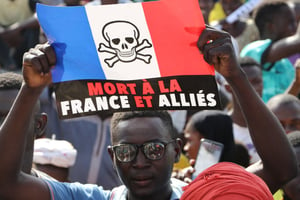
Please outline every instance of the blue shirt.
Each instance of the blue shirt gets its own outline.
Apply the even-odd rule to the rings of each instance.
[[[284,93],[291,84],[295,77],[295,69],[291,62],[286,58],[282,58],[284,59],[279,60],[274,63],[263,63],[262,68],[263,68],[262,72],[263,84],[263,91],[262,98],[265,103],[272,97],[278,94]],[[268,39],[264,40],[260,40],[250,43],[243,48],[240,54],[241,57],[249,56],[256,60],[258,63],[262,64],[262,56],[265,51],[271,44],[272,40]]]
[[[105,190],[100,186],[92,184],[70,183],[63,183],[49,180],[45,180],[49,188],[52,200],[109,200],[126,200],[127,193],[127,189],[124,185],[117,187],[112,190]],[[170,200],[179,200],[183,192],[182,187],[187,185],[187,184],[179,180],[171,178],[171,184],[173,191]]]

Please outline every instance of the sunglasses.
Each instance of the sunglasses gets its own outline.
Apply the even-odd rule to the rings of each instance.
[[[140,145],[134,144],[120,144],[112,146],[107,147],[111,149],[112,149],[118,161],[126,163],[126,162],[130,162],[134,160],[138,154],[138,150],[141,149],[146,158],[150,160],[160,160],[164,155],[166,146],[171,143],[175,141],[173,139],[172,141],[165,143],[167,142],[148,142]]]

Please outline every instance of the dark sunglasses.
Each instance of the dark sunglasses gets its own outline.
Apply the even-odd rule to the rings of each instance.
[[[175,141],[173,140],[167,143],[163,142],[148,142],[140,145],[134,144],[120,144],[112,146],[107,147],[111,149],[112,149],[118,161],[123,162],[129,162],[133,161],[136,157],[140,148],[147,159],[152,160],[160,160],[164,155],[166,146],[171,143]]]

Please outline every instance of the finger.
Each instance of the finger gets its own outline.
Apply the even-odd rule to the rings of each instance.
[[[26,68],[24,67],[29,67],[36,71],[38,71],[40,74],[42,67],[40,61],[39,63],[39,58],[35,55],[37,54],[35,49],[30,49],[28,52],[24,53],[23,60],[23,67]]]
[[[54,49],[49,43],[44,43],[46,44],[43,44],[37,47],[41,52],[43,52],[47,60],[47,68],[45,68],[45,72],[48,73],[50,70],[52,66],[56,64],[56,55]]]
[[[29,52],[31,56],[31,59],[32,67],[37,71],[43,75],[47,73],[48,72],[49,64],[46,55],[36,47],[37,48],[32,49],[31,48]]]
[[[190,159],[189,163],[193,168],[195,164],[195,159]]]
[[[218,39],[229,37],[231,36],[227,33],[223,31],[217,30],[209,26],[206,26],[206,29],[204,29],[199,37],[197,44],[200,51],[203,52],[203,50],[208,41],[213,41],[213,42]]]
[[[209,43],[204,46],[203,53],[205,61],[210,64],[214,64],[215,65],[220,63],[222,58],[226,57],[227,56],[234,51],[233,48],[231,41],[231,38],[230,38],[224,37],[226,38],[222,38],[212,41],[214,42]]]

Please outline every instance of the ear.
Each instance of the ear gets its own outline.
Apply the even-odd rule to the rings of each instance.
[[[35,118],[35,137],[39,138],[43,137],[44,133],[45,135],[45,130],[47,123],[48,118],[46,113],[39,113],[41,114],[37,114]]]
[[[112,149],[112,146],[108,146],[107,149],[110,156],[113,162],[114,162],[114,153]]]
[[[182,144],[183,144],[181,139],[179,138],[178,137],[175,141],[175,148],[176,154],[175,159],[175,163],[179,162],[182,150]]]

